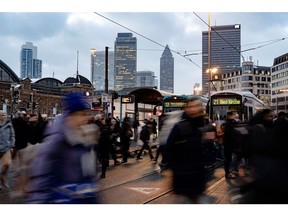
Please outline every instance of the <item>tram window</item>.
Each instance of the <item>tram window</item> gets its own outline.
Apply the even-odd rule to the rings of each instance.
[[[213,109],[213,115],[212,120],[214,121],[221,120],[225,120],[226,118],[227,113],[231,111],[238,112],[236,113],[241,113],[240,110],[241,112],[240,106],[214,106]]]

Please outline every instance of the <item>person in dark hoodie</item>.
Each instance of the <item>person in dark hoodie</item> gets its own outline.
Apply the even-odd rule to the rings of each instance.
[[[46,123],[42,117],[39,113],[34,113],[30,115],[28,122],[28,144],[33,145],[37,144],[41,142],[44,136],[45,126],[46,128]]]
[[[132,135],[133,137],[132,124],[132,120],[131,118],[126,116],[123,120],[121,125],[119,133],[120,137],[121,146],[122,154],[123,160],[122,158],[122,163],[127,163],[128,161],[129,151],[131,140]]]
[[[15,133],[15,155],[22,149],[26,148],[27,147],[28,139],[28,125],[25,115],[26,117],[26,112],[24,111],[18,111],[16,114],[15,118],[12,119],[12,122]]]
[[[49,134],[37,148],[29,169],[29,178],[26,190],[26,202],[33,204],[70,204],[99,203],[96,191],[97,184],[96,179],[96,158],[93,147],[97,144],[98,139],[97,134],[97,126],[94,124],[88,124],[89,114],[88,105],[84,100],[83,96],[75,93],[71,93],[64,97],[64,103],[66,107],[66,111],[60,117],[50,130]]]
[[[235,145],[235,140],[234,129],[237,123],[236,118],[235,112],[231,111],[230,110],[227,114],[227,118],[225,122],[224,133],[223,139],[224,153],[224,164],[225,178],[228,179],[233,179],[236,177],[232,175],[230,171],[230,167],[232,163],[232,159],[233,149]]]
[[[111,142],[110,135],[111,134],[110,131],[108,123],[109,125],[109,120],[105,119],[103,115],[101,114],[97,114],[95,118],[95,122],[94,123],[98,126],[100,131],[100,135],[99,139],[98,144],[95,149],[97,155],[100,163],[101,163],[101,173],[100,177],[103,178],[107,177],[106,176],[106,171],[108,166],[109,168],[109,151],[112,144]]]
[[[150,140],[150,135],[151,137],[153,123],[151,121],[147,120],[146,121],[144,126],[142,126],[142,129],[140,133],[140,139],[143,143],[143,144],[136,157],[137,160],[143,159],[141,157],[143,151],[146,149],[148,150],[150,158],[152,161],[154,158],[151,148],[149,144]]]
[[[205,190],[206,185],[205,156],[202,141],[202,132],[201,130],[204,125],[204,119],[202,101],[197,97],[193,97],[187,104],[184,110],[181,120],[175,124],[168,138],[165,146],[166,150],[168,166],[173,171],[173,179],[172,183],[175,194],[186,196],[193,204],[200,203],[200,198]]]

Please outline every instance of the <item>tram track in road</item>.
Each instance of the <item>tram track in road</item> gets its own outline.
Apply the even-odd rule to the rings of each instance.
[[[137,177],[130,179],[126,181],[123,181],[119,183],[113,184],[112,186],[108,186],[101,189],[97,190],[97,192],[103,192],[107,190],[121,186],[131,182],[138,181],[142,179],[144,179],[155,174],[158,174],[164,171],[161,171],[161,168],[158,168],[153,171],[139,177]],[[215,172],[213,171],[224,164],[222,163],[218,163],[220,164],[217,164],[212,168],[209,169],[208,172],[209,173]],[[164,193],[164,195],[172,191],[172,189]]]
[[[159,168],[157,169],[152,172],[146,174],[142,176],[133,178],[126,181],[121,182],[116,184],[114,184],[111,186],[105,187],[99,190],[96,191],[98,192],[103,192],[111,189],[114,188],[130,183],[135,181],[139,181],[140,180],[148,177],[158,173],[161,172],[161,169]]]
[[[169,189],[151,198],[150,198],[140,204],[151,204],[158,199],[160,199],[167,195],[172,194],[173,192],[173,188],[169,188]],[[209,194],[210,191],[214,189],[217,185],[223,181],[224,174],[221,179],[221,176],[219,181],[219,179],[215,182],[208,186],[207,185],[207,189],[205,191],[206,194]],[[212,168],[207,171],[209,173],[207,174],[212,174],[215,170],[223,166],[223,162],[221,163],[219,163]]]

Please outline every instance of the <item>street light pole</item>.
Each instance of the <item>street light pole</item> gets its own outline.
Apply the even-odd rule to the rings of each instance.
[[[105,47],[105,96],[109,97],[108,96],[108,51],[109,47]],[[108,118],[108,108],[107,106],[108,100],[105,101],[105,103],[102,99],[103,107],[103,109],[105,118]]]
[[[208,74],[209,72],[208,77],[209,77],[208,84],[208,97],[210,100],[211,92],[211,67],[210,69],[211,65],[211,37],[210,22],[210,13],[208,13]],[[209,116],[210,114],[210,107],[209,109]]]

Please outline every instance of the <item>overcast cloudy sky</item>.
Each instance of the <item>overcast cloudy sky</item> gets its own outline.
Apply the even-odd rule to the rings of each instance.
[[[6,63],[20,77],[20,47],[27,42],[32,42],[38,49],[38,59],[42,59],[42,77],[52,77],[54,72],[54,77],[62,81],[71,76],[75,76],[77,69],[77,53],[79,49],[79,73],[90,80],[90,48],[104,51],[107,45],[112,52],[114,48],[114,42],[119,32],[130,32],[122,26],[134,31],[133,35],[137,37],[137,70],[149,70],[154,71],[159,79],[160,57],[167,43],[172,51],[180,53],[180,55],[173,52],[175,69],[174,70],[174,89],[176,94],[190,94],[195,83],[201,83],[202,77],[201,73],[202,61],[201,51],[202,47],[202,31],[207,31],[208,27],[201,19],[207,22],[208,14],[201,9],[197,11],[192,9],[187,12],[174,12],[170,10],[163,12],[150,12],[149,8],[135,12],[120,12],[107,12],[106,8],[85,8],[63,9],[64,13],[51,9],[46,13],[40,5],[32,10],[27,6],[21,9],[16,6],[14,11],[12,5],[6,7],[7,11],[1,9],[0,16],[0,59]],[[288,52],[288,12],[250,12],[241,11],[232,12],[228,10],[223,12],[211,12],[211,25],[220,25],[241,24],[241,36],[242,50],[252,49],[241,54],[246,58],[252,56],[256,64],[263,66],[271,66],[275,57],[279,56]],[[186,53],[190,55],[191,62],[182,56]],[[77,11],[89,11],[81,14]],[[145,36],[147,38],[142,37],[138,34]],[[115,11],[113,7],[110,11]],[[57,11],[52,13],[50,11]]]

